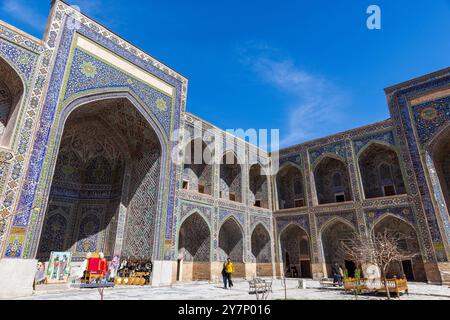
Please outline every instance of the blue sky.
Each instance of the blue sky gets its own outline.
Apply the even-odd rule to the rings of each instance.
[[[210,1],[74,0],[71,4],[79,5],[82,11],[187,77],[189,81],[187,110],[224,129],[279,128],[283,147],[386,119],[389,115],[383,88],[450,66],[450,0],[421,1],[417,0],[349,0],[235,1]],[[0,0],[0,18],[37,37],[42,38],[51,0]],[[382,9],[382,30],[371,30],[366,29],[366,8],[375,3]]]

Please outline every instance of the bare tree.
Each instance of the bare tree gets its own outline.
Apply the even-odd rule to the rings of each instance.
[[[390,294],[388,287],[386,276],[389,266],[393,263],[413,258],[417,254],[407,252],[407,249],[402,249],[401,242],[406,241],[409,237],[401,233],[386,229],[384,231],[373,235],[372,237],[366,237],[365,235],[355,234],[349,239],[341,243],[341,247],[342,253],[346,259],[353,261],[357,265],[376,265],[379,269],[381,273],[381,277],[388,299],[390,299]]]

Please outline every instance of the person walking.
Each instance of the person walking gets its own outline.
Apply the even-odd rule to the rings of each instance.
[[[227,289],[228,281],[228,275],[226,270],[227,266],[227,264],[225,261],[223,264],[222,272],[221,272],[223,277],[224,289]]]
[[[229,288],[233,287],[232,276],[235,270],[234,271],[234,266],[230,258],[228,258],[226,264],[226,271]]]
[[[344,275],[344,271],[342,266],[340,264],[339,269],[339,286],[342,286],[343,285]]]
[[[339,264],[336,262],[335,262],[332,267],[331,274],[332,272],[333,280],[333,286],[336,286],[336,282],[339,286],[340,282],[339,277]]]

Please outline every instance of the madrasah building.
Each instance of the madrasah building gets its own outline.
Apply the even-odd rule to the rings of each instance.
[[[103,252],[109,260],[112,256],[147,258],[153,262],[152,285],[163,285],[182,281],[219,279],[224,258],[230,257],[236,264],[235,277],[283,276],[295,266],[299,277],[319,279],[329,276],[331,263],[338,262],[351,271],[354,266],[337,255],[340,242],[354,232],[368,234],[388,227],[411,237],[402,246],[417,256],[398,264],[399,271],[411,280],[438,283],[450,283],[450,231],[448,210],[450,203],[450,67],[385,89],[391,119],[279,150],[278,154],[270,154],[217,128],[186,111],[187,81],[183,76],[62,1],[54,0],[43,40],[39,40],[4,22],[0,22],[0,259],[1,278],[8,269],[19,275],[34,275],[36,259],[48,260],[51,251],[71,251],[73,269],[90,252]],[[186,146],[192,146],[180,132],[218,130],[224,148],[210,152],[215,162],[189,163],[190,147],[182,148],[175,142],[179,137]],[[210,142],[199,141],[202,150],[209,149]],[[270,166],[276,162],[280,170],[271,170]],[[230,164],[222,158],[235,159]]]

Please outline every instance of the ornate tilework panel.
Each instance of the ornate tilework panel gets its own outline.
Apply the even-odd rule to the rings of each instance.
[[[51,204],[49,207],[41,239],[38,257],[45,259],[49,257],[51,251],[64,251],[68,249],[67,245],[71,238],[73,233],[69,229],[71,226],[73,212],[70,206],[66,206],[57,204]]]
[[[160,169],[161,162],[159,150],[153,150],[153,153],[147,153],[140,159],[138,159],[134,162],[129,194],[129,203],[127,213],[127,219],[125,243],[123,251],[123,255],[127,256],[151,258],[153,254],[155,223]]]
[[[438,133],[443,127],[447,125],[450,119],[450,97],[446,97],[434,101],[421,104],[413,107],[412,110],[416,124],[416,128],[419,139],[421,144],[424,145]]]
[[[297,225],[303,228],[306,232],[310,232],[310,226],[309,217],[306,213],[302,215],[286,216],[280,217],[276,217],[276,221],[277,229],[278,234],[288,225],[292,223]]]
[[[220,186],[221,198],[227,199],[231,199],[230,194],[234,194],[235,201],[242,202],[242,170],[241,165],[237,163],[237,159],[234,160],[234,164],[226,164],[227,158],[228,157],[224,156],[224,162],[220,166]]]
[[[393,131],[388,131],[386,132],[376,132],[368,135],[361,138],[358,138],[353,140],[355,153],[358,154],[361,150],[365,146],[373,141],[378,141],[389,144],[393,146],[395,146],[394,134]]]
[[[342,142],[338,142],[333,144],[329,144],[315,149],[309,149],[310,161],[313,165],[319,157],[326,153],[336,154],[338,156],[345,160],[347,159],[346,154],[345,143],[343,140]]]
[[[276,177],[279,207],[279,209],[283,209],[294,208],[296,204],[295,201],[298,200],[303,200],[303,206],[306,205],[306,201],[304,191],[304,183],[303,176],[300,170],[296,167],[292,165],[287,165],[279,171]]]
[[[305,231],[296,225],[290,225],[281,233],[280,238],[281,259],[284,263],[284,272],[288,267],[295,268],[299,271],[301,270],[301,260],[307,259],[308,260],[310,259],[309,238]]]
[[[251,240],[251,250],[256,263],[269,263],[272,261],[271,252],[271,238],[268,232],[264,226],[260,224],[258,224],[252,233]]]
[[[324,157],[314,170],[314,174],[317,196],[319,204],[333,203],[336,202],[335,194],[344,194],[345,198],[345,201],[350,201],[353,197],[352,191],[349,178],[349,173],[346,165],[342,161],[329,157]]]
[[[260,207],[268,209],[269,207],[269,195],[268,182],[269,184],[268,177],[264,173],[264,172],[259,164],[256,164],[251,166],[249,174],[249,187],[250,191],[248,195],[248,205],[251,206],[255,205],[257,200]]]
[[[413,225],[416,225],[417,222],[413,213],[412,208],[408,207],[396,207],[392,208],[377,208],[369,209],[365,210],[366,220],[367,225],[370,231],[374,227],[374,223],[378,221],[382,217],[387,214],[391,214],[407,221]]]
[[[330,274],[329,270],[331,265],[336,262],[343,266],[345,265],[341,250],[340,251],[342,241],[346,242],[345,241],[353,236],[354,230],[346,224],[338,221],[328,226],[322,233],[322,245],[325,262],[327,263],[328,274]]]
[[[406,193],[401,170],[397,155],[395,152],[378,144],[372,144],[359,156],[359,167],[363,184],[365,196],[367,198],[384,197],[386,191],[393,191],[385,195],[391,196],[395,194],[402,194]],[[391,186],[395,189],[390,190]],[[385,188],[389,188],[389,190],[385,190]]]
[[[221,223],[231,216],[235,217],[241,224],[241,227],[245,225],[245,213],[225,208],[219,208],[219,223]]]
[[[76,48],[72,63],[72,67],[70,71],[65,93],[64,100],[68,99],[76,94],[93,90],[124,88],[129,89],[137,95],[141,100],[145,102],[148,108],[157,118],[165,130],[167,135],[169,136],[170,127],[172,99],[168,96],[141,82],[107,64]]]
[[[103,209],[99,208],[94,209],[90,207],[84,207],[82,210],[82,216],[78,232],[78,239],[76,246],[76,251],[84,253],[85,252],[96,252],[98,248],[97,244],[98,240],[98,234],[102,227],[102,222],[100,217],[104,214]]]
[[[38,54],[37,55],[26,50],[1,39],[0,40],[0,56],[4,58],[8,63],[12,64],[15,68],[20,74],[26,82],[30,81],[37,63]]]
[[[357,223],[356,222],[356,216],[354,211],[344,211],[346,212],[332,213],[334,212],[326,213],[317,213],[316,216],[316,224],[319,231],[327,222],[328,222],[333,219],[337,218],[346,220],[351,225],[357,230],[356,227]]]
[[[231,218],[226,221],[222,225],[219,232],[219,260],[224,261],[228,258],[235,262],[243,262],[243,256],[244,238],[241,229],[238,225],[234,219]]]
[[[435,261],[436,257],[440,261],[447,261],[446,253],[443,250],[443,240],[432,201],[420,155],[420,143],[416,139],[411,118],[410,108],[408,100],[410,96],[415,96],[428,92],[437,88],[447,86],[450,82],[450,78],[447,74],[430,77],[425,81],[419,80],[415,83],[410,83],[407,88],[400,89],[389,94],[388,99],[391,113],[399,135],[403,139],[400,141],[403,155],[403,161],[406,167],[408,185],[418,213],[418,219],[420,231],[427,239],[425,245],[427,257],[430,261]],[[441,215],[441,218],[448,224],[448,215]],[[424,112],[425,118],[432,118],[432,113]],[[422,140],[426,137],[422,133]],[[431,241],[427,236],[431,235]]]
[[[301,167],[302,165],[302,159],[300,155],[290,155],[292,156],[282,157],[279,160],[279,167],[280,167],[284,164],[288,162],[290,162],[296,164]]]
[[[180,227],[178,243],[179,256],[186,261],[210,261],[210,255],[211,239],[210,230],[207,223],[205,221],[198,213],[194,213],[186,219]]]
[[[180,206],[179,221],[182,221],[186,216],[191,214],[191,213],[196,211],[201,213],[204,219],[210,224],[211,224],[211,219],[214,208],[207,206],[202,205],[197,203],[184,201],[180,201]]]

